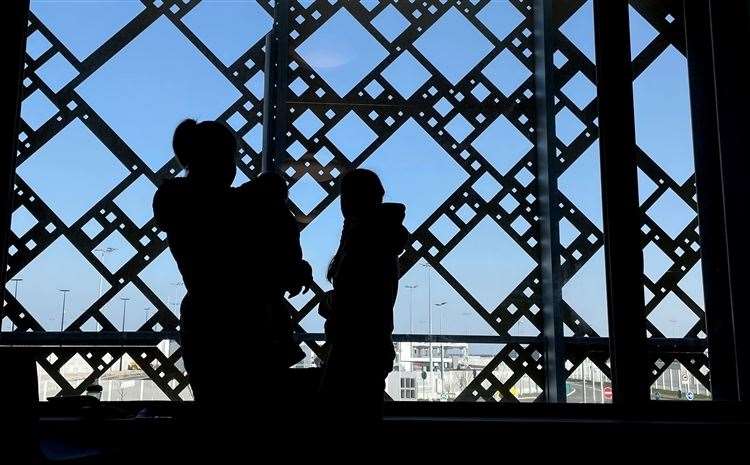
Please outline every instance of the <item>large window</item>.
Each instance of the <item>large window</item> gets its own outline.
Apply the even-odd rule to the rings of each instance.
[[[533,401],[543,393],[542,351],[536,343],[520,345],[508,337],[540,336],[541,316],[537,299],[539,279],[536,199],[533,11],[522,2],[479,2],[465,5],[454,2],[348,2],[344,8],[326,1],[292,3],[289,61],[289,124],[287,157],[277,161],[292,182],[291,195],[304,222],[303,246],[318,273],[316,295],[295,302],[303,329],[319,333],[323,324],[315,309],[321,292],[331,287],[324,277],[326,265],[336,247],[342,221],[336,194],[336,179],[352,166],[374,169],[384,181],[388,200],[406,203],[411,242],[401,259],[401,291],[395,310],[396,332],[404,336],[398,341],[398,370],[388,378],[389,386],[405,375],[419,379],[418,399],[468,400],[514,398],[520,384],[534,386],[523,399]],[[409,357],[412,348],[427,336],[451,336],[451,341],[432,342],[432,356]],[[495,343],[471,344],[466,336],[496,337]],[[456,343],[466,348],[461,358],[445,354]]]
[[[661,339],[679,339],[687,343],[678,350],[653,353],[650,358],[651,393],[653,399],[672,399],[684,397],[704,399],[710,398],[710,385],[706,322],[698,215],[699,199],[697,195],[690,98],[683,15],[666,5],[652,6],[649,2],[632,1],[630,11],[631,41],[634,80],[633,85],[638,167],[638,184],[642,215],[642,237],[644,268],[644,289],[648,338],[655,342]],[[666,385],[667,378],[674,378],[672,371],[679,372],[680,382]]]
[[[103,400],[192,399],[176,337],[184,288],[164,236],[152,220],[151,199],[160,180],[182,175],[170,147],[171,132],[183,117],[225,120],[240,138],[237,185],[261,172],[265,130],[275,144],[268,156],[290,183],[291,208],[301,225],[303,251],[315,270],[315,289],[288,302],[307,356],[299,366],[316,366],[324,325],[316,309],[329,284],[324,271],[337,246],[342,222],[337,194],[340,175],[357,166],[373,169],[384,180],[388,200],[405,203],[411,240],[401,259],[402,278],[395,310],[396,360],[385,391],[395,400],[534,402],[548,400],[545,319],[557,311],[562,321],[562,377],[567,402],[604,403],[612,400],[596,78],[593,0],[553,1],[552,93],[555,130],[553,163],[545,169],[539,166],[537,76],[544,72],[538,65],[537,11],[532,0],[427,1],[243,0],[31,0],[6,302],[2,312],[2,332],[91,332],[91,346],[47,349],[39,357],[40,397],[81,393],[95,381],[104,386]],[[631,20],[637,138],[648,337],[682,339],[683,352],[651,352],[652,398],[710,398],[694,174],[682,11],[676,3],[633,2]],[[152,345],[97,347],[94,334],[103,331],[148,334]],[[540,194],[554,198],[555,244],[543,242]],[[249,340],[247,355],[238,359],[237,371],[261,370],[266,351]],[[543,277],[543,253],[549,246],[559,261],[559,273]],[[266,48],[265,36],[273,28],[287,39],[287,49]],[[561,296],[550,305],[543,300],[542,281],[550,278]],[[216,316],[216,331],[232,324],[230,314]],[[271,95],[270,115],[264,115],[264,96]],[[270,89],[265,81],[267,58],[272,74]],[[553,178],[551,194],[540,187]]]
[[[185,292],[173,258],[166,249],[165,234],[152,221],[151,200],[160,180],[179,175],[180,168],[172,155],[170,135],[176,124],[186,117],[225,120],[243,141],[238,158],[237,184],[259,173],[262,147],[264,36],[271,29],[273,8],[267,2],[241,1],[173,2],[32,0],[26,55],[27,67],[23,88],[22,117],[10,251],[9,296],[3,319],[3,331],[131,331],[153,332],[155,346],[141,349],[54,349],[39,357],[41,396],[79,392],[96,379],[104,386],[104,399],[190,398],[177,344],[170,340],[179,324],[179,304]],[[160,332],[172,335],[159,342]]]
[[[609,387],[611,393],[609,351],[608,344],[580,344],[581,338],[592,339],[607,337],[609,333],[607,307],[600,160],[598,134],[598,116],[596,82],[593,0],[582,1],[554,2],[560,21],[554,43],[553,61],[555,80],[556,165],[558,185],[560,278],[563,284],[561,289],[566,341],[567,396],[569,402],[610,402],[612,397],[604,394]]]

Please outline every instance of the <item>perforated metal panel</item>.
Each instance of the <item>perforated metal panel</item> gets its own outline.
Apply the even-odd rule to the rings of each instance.
[[[435,162],[447,176],[430,184],[431,205],[410,227],[412,238],[401,260],[402,275],[421,263],[427,263],[504,342],[492,360],[468,385],[456,400],[518,401],[511,389],[524,376],[545,387],[543,337],[532,339],[514,336],[511,330],[523,317],[542,332],[540,248],[536,153],[535,34],[531,0],[405,2],[320,0],[289,3],[288,102],[272,111],[285,113],[286,152],[275,154],[277,167],[288,179],[294,203],[292,209],[304,228],[311,227],[327,208],[336,208],[337,179],[351,168],[377,166],[384,177],[404,159],[416,180]],[[120,196],[143,183],[151,188],[181,170],[175,160],[138,149],[143,146],[86,86],[113,73],[149,73],[149,69],[129,69],[122,64],[126,53],[157,54],[147,65],[157,66],[159,36],[190,48],[184,52],[212,82],[221,82],[215,117],[228,122],[242,140],[237,167],[249,179],[261,170],[263,103],[264,34],[258,33],[245,50],[227,49],[197,21],[208,0],[141,1],[142,5],[86,51],[71,47],[32,10],[23,106],[36,109],[21,123],[15,212],[22,212],[30,226],[11,234],[9,277],[22,277],[26,269],[61,247],[103,277],[105,289],[64,325],[65,331],[122,330],[117,320],[104,314],[105,306],[121,297],[123,288],[138,289],[154,310],[134,331],[172,334],[178,327],[175,301],[157,294],[144,278],[150,265],[167,254],[165,237],[150,217],[138,218],[121,207]],[[700,260],[696,216],[672,238],[648,214],[649,207],[670,192],[696,212],[694,175],[678,183],[646,152],[640,152],[639,167],[658,187],[643,204],[644,248],[653,243],[674,262],[656,282],[646,278],[646,287],[656,296],[647,303],[648,315],[670,291],[699,318],[684,338],[704,348],[705,316],[701,307],[676,285]],[[562,179],[570,167],[598,145],[596,98],[573,101],[566,86],[584,78],[593,87],[596,73],[593,56],[566,35],[564,23],[591,4],[580,0],[555,1],[556,48],[566,59],[555,67],[555,111],[558,118],[573,118],[572,131],[558,132],[555,174]],[[43,353],[38,362],[66,394],[80,393],[127,352],[172,400],[179,400],[187,385],[178,350],[168,355],[155,348],[60,348]],[[95,187],[76,214],[66,213],[34,177],[33,160],[57,155],[56,140],[73,136],[105,153],[117,167],[113,181],[81,179]],[[603,252],[603,229],[561,187],[557,209],[573,233],[560,242],[562,288]],[[451,257],[465,249],[481,250],[495,245],[477,237],[476,231],[493,234],[518,264],[516,281],[499,283],[497,294],[487,298],[451,264]],[[608,341],[583,316],[574,295],[564,296],[562,304],[566,332],[565,356],[568,375],[588,358],[609,378]],[[685,54],[679,2],[633,2],[633,6],[659,32],[634,60],[635,78],[645,71],[669,44]],[[344,79],[313,54],[315,47],[336,38],[336,30],[346,30],[367,46]],[[654,380],[674,359],[679,361],[707,387],[709,383],[705,348],[678,353],[671,349],[652,352]],[[18,331],[42,332],[54,326],[39,319],[39,309],[26,307],[9,293],[3,313]],[[106,267],[96,252],[115,231],[133,252],[116,270]],[[74,387],[59,372],[77,354],[91,367],[90,375]],[[431,44],[445,40],[445,33],[466,53],[461,66],[446,60]],[[397,153],[399,144],[414,137],[436,157],[428,162]],[[324,283],[318,282],[312,298],[299,307],[289,305],[297,324],[317,309]],[[45,66],[63,58],[70,79],[55,83],[45,77]],[[270,27],[272,2],[248,2]],[[436,226],[447,221],[453,233],[448,238],[436,236]],[[216,331],[232,324],[231,315],[218,315]],[[501,381],[494,370],[503,363],[513,374]],[[193,71],[177,69],[172,76],[177,82]],[[665,336],[653,325],[648,326],[652,339]],[[144,37],[160,33],[146,44]]]

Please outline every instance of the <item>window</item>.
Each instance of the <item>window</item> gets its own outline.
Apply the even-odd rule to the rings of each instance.
[[[418,336],[448,334],[460,336],[539,336],[542,323],[538,305],[539,279],[536,187],[533,11],[523,2],[399,2],[368,0],[333,5],[327,0],[290,2],[295,11],[290,26],[286,152],[277,157],[278,166],[290,177],[290,196],[305,227],[302,233],[303,247],[311,261],[321,292],[330,288],[323,271],[337,245],[342,221],[336,191],[337,178],[353,167],[374,169],[386,185],[387,199],[408,204],[406,225],[413,236],[401,260],[402,280],[394,315],[396,333]],[[467,387],[471,379],[477,385],[492,377],[493,366],[503,362],[543,387],[543,368],[519,359],[542,353],[539,345],[495,344],[465,344],[486,370],[477,378],[471,371],[455,374],[461,378],[443,398],[466,400],[491,399],[495,392],[482,393]],[[294,300],[301,326],[308,332],[322,332],[322,322],[316,311],[318,296]],[[446,348],[434,343],[419,347],[416,356],[433,359],[426,366],[439,372]],[[441,389],[431,372],[420,398],[436,398]],[[402,360],[399,375],[418,372],[415,363]]]
[[[642,230],[647,336],[652,341],[674,339],[690,342],[693,347],[675,351],[663,350],[651,357],[649,369],[652,399],[710,399],[710,373],[698,214],[700,199],[697,193],[685,35],[671,33],[676,28],[684,28],[684,15],[664,6],[652,7],[641,1],[632,1],[630,8],[631,38],[634,79],[633,83],[636,137],[638,149],[638,183],[643,221]],[[680,374],[680,384],[667,386],[664,374],[672,375],[673,370]]]
[[[276,135],[273,162],[290,184],[291,207],[302,227],[302,246],[316,273],[313,292],[291,299],[295,321],[306,334],[304,367],[317,365],[323,322],[316,312],[323,292],[331,288],[323,273],[338,243],[342,220],[337,196],[338,180],[350,169],[361,166],[378,172],[386,187],[388,200],[406,203],[410,241],[401,259],[402,278],[394,313],[397,358],[388,380],[392,397],[407,400],[534,402],[547,399],[548,360],[545,354],[543,283],[547,277],[559,288],[563,335],[565,398],[568,403],[610,402],[612,393],[602,184],[600,164],[593,1],[554,0],[553,49],[554,157],[546,174],[539,162],[537,80],[537,14],[529,0],[442,2],[290,0],[276,31],[287,36],[289,47],[268,57],[271,62],[289,69],[268,119],[264,123],[265,37],[272,27],[275,3],[270,0],[155,2],[88,0],[32,0],[26,51],[6,302],[2,312],[2,332],[141,332],[153,339],[150,347],[47,349],[39,357],[40,397],[82,393],[89,384],[100,382],[106,400],[190,400],[192,396],[175,338],[184,286],[164,239],[151,217],[151,198],[160,180],[182,175],[169,145],[172,128],[184,117],[225,120],[240,139],[237,185],[261,172],[264,131]],[[644,272],[645,312],[650,343],[674,342],[675,349],[652,351],[648,363],[652,399],[711,399],[711,386],[701,255],[683,13],[675,4],[632,0],[630,14]],[[554,217],[559,240],[544,243],[540,225]],[[542,264],[545,250],[559,260],[559,273],[549,277]],[[555,197],[554,214],[544,214],[540,196]],[[546,195],[541,185],[552,177],[556,187]]]
[[[272,2],[241,1],[169,2],[32,0],[29,22],[18,161],[12,224],[8,316],[2,319],[3,331],[141,331],[153,334],[154,346],[142,349],[56,349],[39,356],[40,396],[79,393],[94,380],[102,384],[104,399],[191,399],[178,347],[168,340],[178,327],[179,305],[185,291],[172,256],[166,249],[165,235],[152,222],[151,199],[160,180],[179,175],[181,169],[171,154],[170,132],[185,117],[226,120],[240,138],[237,184],[259,173],[262,146],[264,38],[272,23]],[[137,383],[126,386],[114,379],[122,368],[138,365]]]
[[[400,378],[400,384],[401,388],[400,393],[401,395],[401,399],[410,399],[412,400],[416,399],[416,380],[413,378]]]
[[[588,403],[601,401],[601,395],[594,401],[594,392],[601,394],[603,386],[610,381],[609,344],[587,344],[589,339],[609,336],[606,286],[603,207],[602,202],[596,79],[593,0],[583,2],[554,2],[562,18],[554,44],[553,65],[556,71],[557,103],[555,117],[559,170],[557,181],[560,218],[558,225],[559,233],[560,273],[564,277],[561,291],[563,303],[567,379],[566,384],[566,398],[568,402]],[[593,387],[594,379],[600,380],[598,387]]]

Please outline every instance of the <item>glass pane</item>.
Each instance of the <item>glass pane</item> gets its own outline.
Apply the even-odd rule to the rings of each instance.
[[[433,343],[433,371],[419,369],[429,365],[429,344],[425,342],[404,342],[397,344],[398,368],[389,374],[386,380],[386,391],[395,401],[508,401],[533,402],[543,397],[543,383],[542,352],[532,345],[500,344]],[[400,383],[416,385],[413,390],[401,393]],[[529,371],[529,366],[536,367]]]
[[[643,247],[647,335],[651,341],[667,338],[680,340],[682,349],[652,353],[650,368],[653,399],[710,399],[710,376],[702,279],[700,239],[697,214],[699,202],[696,191],[690,102],[683,16],[683,10],[673,5],[632,0],[630,9],[631,45],[633,58],[635,121],[638,150],[639,190],[643,221],[641,230]],[[666,384],[664,374],[679,373],[679,382]]]
[[[610,373],[608,339],[592,345],[591,338],[608,337],[608,324],[601,182],[598,131],[598,107],[597,103],[593,1],[554,1],[555,16],[560,18],[553,59],[557,92],[556,104],[557,160],[559,206],[561,217],[559,228],[562,290],[566,343],[566,368],[568,376],[567,402],[584,403],[611,402],[612,392],[608,385]]]
[[[389,392],[394,399],[411,400],[412,391],[402,393],[399,380],[416,379],[415,399],[442,400],[491,400],[543,399],[543,366],[538,345],[505,344],[503,349],[465,341],[467,336],[539,336],[542,320],[539,304],[539,284],[536,185],[533,29],[533,10],[523,1],[458,2],[397,2],[370,0],[334,3],[323,1],[291,1],[288,150],[280,162],[290,184],[296,215],[304,225],[303,247],[316,272],[316,295],[293,301],[303,330],[320,334],[323,322],[316,311],[321,292],[331,288],[323,273],[338,244],[342,222],[336,184],[342,173],[356,167],[372,168],[384,182],[387,200],[406,203],[411,241],[401,259],[401,286],[395,310],[395,333],[404,337],[397,344],[396,370],[389,377]],[[514,363],[512,378],[499,380],[494,368],[521,354],[536,353],[534,363]],[[428,334],[451,336],[451,343],[432,343],[432,366],[429,359]],[[459,354],[446,361],[443,351]]]
[[[264,38],[272,24],[273,2],[256,0],[184,2],[144,2],[127,0],[32,0],[21,116],[20,140],[10,252],[7,316],[2,321],[4,331],[174,331],[178,325],[179,304],[185,292],[173,258],[166,249],[165,234],[155,227],[150,206],[157,185],[164,179],[179,175],[181,169],[172,155],[171,136],[176,125],[186,117],[225,120],[243,141],[237,157],[238,171],[235,185],[253,177],[261,169]],[[149,380],[142,395],[176,400],[189,398],[179,347],[165,341],[157,347],[103,351],[93,349],[61,349],[40,358],[40,386],[47,385],[47,394],[76,394],[97,379],[105,386],[109,379]],[[162,394],[147,394],[157,385]],[[132,399],[135,394],[129,391],[123,398]]]

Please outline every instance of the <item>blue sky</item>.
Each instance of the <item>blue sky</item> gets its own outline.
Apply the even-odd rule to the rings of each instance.
[[[224,78],[166,18],[160,18],[131,44],[75,89],[154,171],[171,158],[169,143],[172,129],[183,118],[213,119],[242,96],[243,91]],[[69,226],[99,198],[129,176],[138,180],[115,201],[139,227],[150,218],[150,201],[156,186],[111,155],[79,119],[74,121],[18,168],[18,173]],[[678,182],[683,182],[694,172],[685,58],[670,46],[634,85],[638,144]],[[363,164],[381,174],[390,200],[408,203],[406,226],[413,230],[469,176],[413,119],[408,121]],[[65,322],[70,322],[98,297],[100,277],[65,239],[60,239],[20,273],[19,299],[46,329],[60,328],[60,289],[69,288]],[[534,261],[489,219],[484,219],[442,264],[490,311],[530,272]],[[295,50],[338,93],[344,95],[387,55],[387,51],[343,9]],[[32,0],[32,10],[71,51],[77,60],[85,60],[99,45],[144,9],[140,1],[72,1]],[[408,332],[411,319],[415,333],[427,333],[429,286],[433,303],[447,302],[433,313],[433,331],[455,334],[492,334],[492,330],[438,273],[417,265],[403,277],[401,284],[419,286],[412,291],[402,287],[396,306],[396,332]],[[259,40],[270,26],[271,18],[253,1],[206,0],[182,20],[226,66]],[[494,47],[453,7],[414,45],[454,85]],[[530,141],[502,117],[480,135],[470,120],[450,117],[445,130],[459,142],[467,138],[503,174],[532,148]],[[563,289],[564,299],[602,335],[607,331],[603,254],[601,250]],[[596,143],[560,179],[560,189],[598,226],[602,225],[598,148]],[[356,114],[343,107],[345,119],[331,131],[319,132],[321,121],[310,112],[290,119],[307,138],[325,136],[353,161],[377,136]],[[327,289],[323,271],[338,242],[341,218],[335,201],[302,234],[304,253],[314,267],[318,284]],[[173,310],[185,292],[173,261],[167,252],[153,259],[140,277]],[[408,50],[381,74],[406,99],[431,76]],[[529,71],[506,50],[481,71],[502,93],[509,93],[530,76]],[[105,314],[119,327],[123,301],[127,297],[126,330],[136,329],[146,318],[151,304],[130,284],[106,306]],[[505,0],[492,1],[478,16],[496,38],[503,39],[524,19]],[[591,5],[589,1],[561,29],[591,61],[594,51]],[[694,216],[681,200],[666,196],[648,212],[669,233],[680,230]],[[677,299],[668,297],[651,320],[668,335],[680,336],[694,323]],[[35,129],[57,113],[54,105],[39,92],[24,100],[21,116]],[[37,73],[54,91],[63,88],[78,72],[59,54]],[[104,264],[113,272],[133,256],[136,250],[117,232],[92,248],[118,248],[103,257]],[[410,22],[391,5],[371,22],[388,42],[396,40]],[[305,211],[312,209],[324,193],[308,176],[291,189],[292,199]],[[594,85],[579,73],[562,90],[581,107],[596,97]],[[633,56],[655,37],[655,32],[636,12],[631,12]],[[584,127],[565,109],[557,115],[558,138],[567,145]],[[646,274],[658,278],[670,263],[660,251],[646,247]],[[701,270],[697,265],[679,285],[702,306]],[[24,208],[13,216],[13,230],[21,234],[37,222]],[[445,217],[432,230],[441,241],[451,239],[458,227]],[[36,34],[29,38],[28,51],[33,58],[50,48],[48,41]],[[262,73],[257,73],[245,84],[256,98],[262,97]],[[501,187],[494,179],[483,179],[477,189],[491,196]],[[261,148],[260,126],[254,126],[245,138],[255,149]],[[306,330],[321,331],[321,319],[312,313],[302,322]],[[523,321],[511,330],[513,335],[537,335],[531,324]],[[561,224],[562,238],[578,235],[569,224]],[[642,201],[654,188],[641,176]],[[437,110],[446,115],[452,106],[446,99]],[[94,234],[102,226],[88,223],[83,231]],[[234,127],[247,129],[245,119],[233,121]],[[479,86],[472,91],[479,100],[486,94]],[[291,83],[295,93],[309,84]],[[368,11],[378,2],[362,1]],[[317,153],[318,160],[329,159],[331,154]],[[293,300],[299,307],[310,295]],[[376,96],[378,84],[366,90]]]

